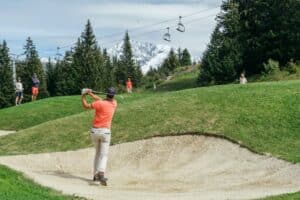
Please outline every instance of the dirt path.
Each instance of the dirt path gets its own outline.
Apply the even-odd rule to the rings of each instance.
[[[203,136],[178,136],[174,137],[155,138],[112,146],[109,157],[109,163],[107,174],[109,181],[108,187],[94,185],[90,180],[92,171],[93,149],[84,149],[75,151],[19,156],[0,157],[0,163],[23,172],[40,184],[62,191],[67,194],[74,194],[93,199],[127,200],[138,199],[148,200],[159,199],[169,200],[176,199],[194,200],[199,199],[221,200],[230,199],[250,199],[285,193],[300,191],[300,165],[296,165],[270,157],[257,155],[226,140]]]
[[[17,131],[12,131],[0,130],[0,137],[3,136],[11,134],[16,132]]]

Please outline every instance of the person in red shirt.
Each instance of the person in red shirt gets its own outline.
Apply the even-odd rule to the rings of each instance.
[[[128,80],[126,82],[127,93],[132,93],[132,88],[133,86],[130,78],[128,78]]]
[[[112,87],[107,90],[106,99],[102,99],[98,96],[92,93],[92,90],[86,89],[82,93],[82,104],[84,108],[89,109],[95,109],[95,114],[93,124],[90,135],[95,147],[94,169],[93,180],[98,181],[103,185],[107,186],[107,179],[104,175],[106,168],[108,158],[108,154],[111,137],[111,126],[114,113],[117,107],[117,102],[114,97],[116,90]],[[86,95],[90,95],[94,101],[92,103],[88,103],[86,99]]]

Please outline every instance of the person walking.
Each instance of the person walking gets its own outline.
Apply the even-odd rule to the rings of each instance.
[[[130,78],[128,78],[126,82],[127,93],[132,93],[132,89],[133,85]]]
[[[95,109],[95,114],[91,131],[90,135],[92,140],[94,144],[95,150],[94,164],[93,181],[99,182],[103,185],[107,186],[107,181],[108,179],[104,176],[107,164],[109,148],[111,137],[111,127],[112,121],[115,111],[117,107],[117,102],[114,98],[116,91],[114,87],[109,87],[106,94],[106,99],[102,99],[98,96],[92,93],[92,89],[83,89],[82,94],[82,104],[85,109]],[[92,103],[88,103],[86,99],[87,94],[92,97],[93,101]]]
[[[20,76],[17,80],[17,82],[15,84],[16,97],[15,102],[16,106],[21,105],[21,104],[23,97],[23,89],[24,91],[23,85],[21,81]]]
[[[32,101],[35,101],[39,92],[39,86],[40,82],[38,78],[37,77],[36,73],[34,73],[32,79]]]

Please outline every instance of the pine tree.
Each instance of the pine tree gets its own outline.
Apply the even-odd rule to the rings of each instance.
[[[113,66],[111,62],[110,57],[108,54],[106,49],[103,50],[104,66],[104,76],[103,80],[104,82],[104,86],[105,90],[107,88],[115,85],[114,80],[115,80],[114,75]]]
[[[182,67],[183,66],[190,66],[192,64],[191,57],[191,56],[188,50],[185,48],[182,53],[181,59],[179,60]]]
[[[161,78],[165,78],[167,76],[171,75],[178,66],[179,68],[180,64],[178,58],[173,49],[171,49],[169,53],[167,58],[166,58],[158,69],[158,73],[160,74]]]
[[[210,43],[207,48],[203,56],[201,68],[199,77],[197,82],[201,85],[212,84],[218,84],[231,82],[236,79],[238,73],[242,67],[242,48],[240,44],[237,39],[240,32],[239,25],[239,21],[238,4],[230,2],[223,2],[222,8],[224,11],[218,16],[218,20],[217,25],[212,35]]]
[[[79,91],[78,86],[77,80],[78,80],[76,68],[73,67],[73,52],[71,51],[66,51],[64,57],[62,61],[58,61],[56,64],[54,72],[56,78],[55,83],[55,95],[67,95],[78,94]]]
[[[55,90],[56,76],[54,67],[53,63],[52,63],[50,58],[49,58],[47,63],[46,66],[46,75],[47,85],[47,89],[50,95],[53,96],[55,95]]]
[[[14,97],[14,92],[15,92],[14,88],[13,77],[13,72],[11,64],[11,61],[9,57],[9,50],[7,46],[6,41],[2,41],[4,42],[0,45],[0,108],[8,107],[8,106],[12,105]]]
[[[183,66],[181,62],[182,62],[182,59],[183,53],[181,49],[182,48],[178,48],[177,53],[177,57],[181,67],[182,66]]]
[[[128,77],[129,78],[130,77],[133,83],[134,87],[138,87],[140,85],[142,76],[143,76],[140,67],[134,62],[133,57],[132,49],[128,32],[126,32],[125,35],[122,50],[122,56],[121,54],[120,59],[116,73],[117,83],[124,85]]]
[[[38,53],[34,44],[32,40],[29,36],[26,41],[26,43],[24,47],[24,55],[26,56],[24,61],[20,61],[17,66],[17,75],[22,78],[21,79],[23,84],[24,90],[24,99],[25,101],[29,101],[31,96],[32,78],[33,74],[36,73],[39,80],[40,80],[39,91],[39,98],[44,98],[49,96],[49,94],[47,90],[47,86],[45,74],[42,64],[39,58]]]
[[[104,71],[103,66],[103,60],[100,48],[97,43],[90,21],[88,20],[84,30],[81,35],[75,47],[74,53],[72,54],[73,58],[72,63],[72,68],[70,76],[70,82],[76,82],[73,89],[71,87],[71,94],[75,94],[80,92],[80,89],[88,87],[96,90],[103,90],[104,88],[103,75]]]

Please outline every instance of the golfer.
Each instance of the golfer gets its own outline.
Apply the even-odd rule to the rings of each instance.
[[[23,90],[23,85],[21,81],[20,76],[17,80],[17,82],[15,84],[16,97],[15,102],[16,106],[20,105],[22,101],[23,97],[23,92],[24,88]]]
[[[132,93],[132,86],[133,88],[131,80],[129,77],[128,80],[126,82],[127,93]]]
[[[90,135],[95,147],[94,169],[93,180],[96,181],[100,181],[101,184],[107,186],[107,179],[104,175],[106,168],[108,158],[108,154],[111,137],[111,125],[114,113],[117,107],[117,102],[113,99],[116,92],[114,88],[111,87],[107,90],[106,99],[102,100],[101,98],[94,94],[92,92],[89,88],[82,92],[82,104],[84,108],[89,109],[95,109],[95,114],[93,124]],[[92,103],[88,103],[86,99],[86,95],[90,95],[94,101]]]
[[[36,73],[34,73],[32,79],[32,101],[35,101],[39,92],[39,86],[40,82],[38,78],[37,77]]]

